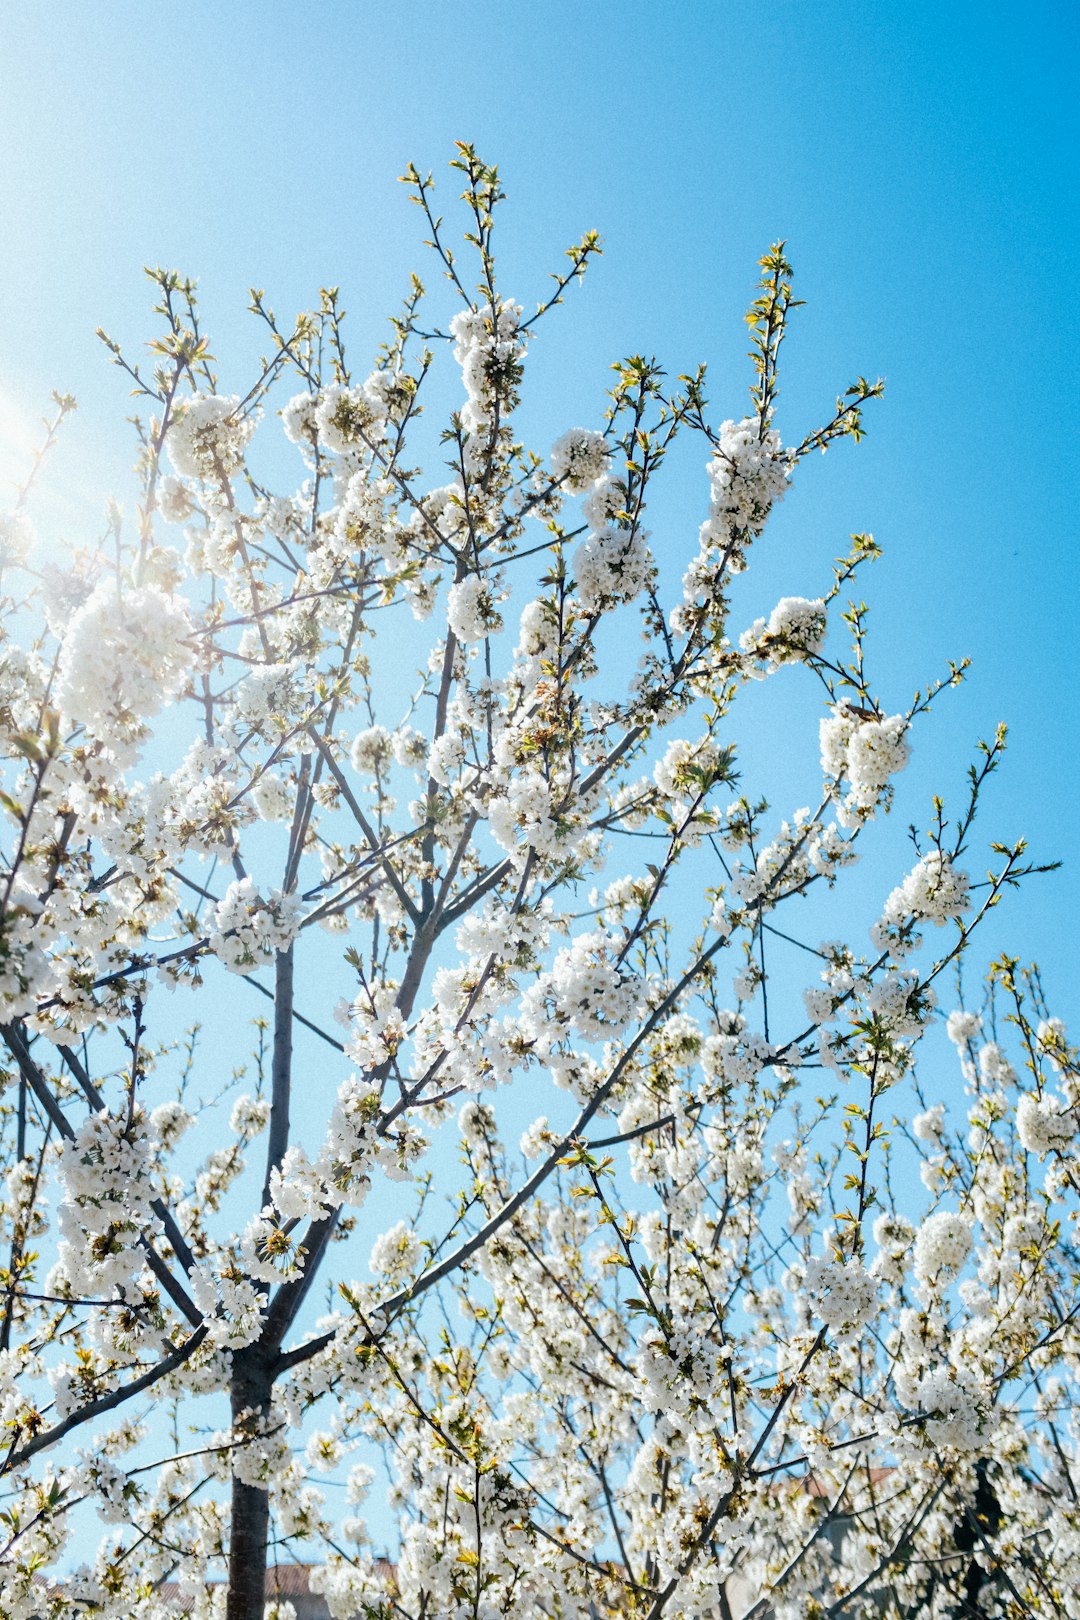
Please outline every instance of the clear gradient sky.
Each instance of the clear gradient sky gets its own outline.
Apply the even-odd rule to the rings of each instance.
[[[916,816],[937,782],[956,788],[975,739],[1006,718],[1014,741],[984,832],[1031,838],[1036,853],[1068,864],[991,924],[982,954],[1008,947],[1044,959],[1058,1004],[1075,1015],[1080,867],[1080,683],[1076,682],[1078,429],[1076,380],[1078,6],[1064,3],[787,3],[431,0],[402,4],[228,0],[153,7],[116,0],[6,0],[0,25],[0,478],[8,478],[51,386],[75,391],[82,408],[57,463],[56,521],[70,538],[93,538],[106,494],[130,495],[125,389],[92,335],[99,322],[134,347],[152,330],[142,264],[168,263],[196,276],[226,384],[243,389],[259,342],[243,306],[254,282],[285,318],[337,282],[371,351],[421,254],[419,220],[394,182],[407,160],[443,172],[455,138],[469,138],[502,169],[511,197],[503,281],[528,306],[566,246],[593,225],[604,235],[606,255],[536,349],[534,396],[560,426],[598,423],[609,363],[628,351],[655,352],[674,373],[709,359],[716,418],[745,412],[744,311],[761,251],[786,236],[806,308],[791,336],[778,424],[789,440],[814,425],[857,372],[887,376],[888,397],[870,413],[870,440],[808,467],[781,512],[781,545],[746,604],[746,622],[788,591],[817,595],[851,530],[872,530],[888,552],[864,588],[876,611],[883,700],[897,710],[948,655],[974,658],[971,680],[918,738]],[[674,547],[690,548],[706,495],[702,476],[668,515]],[[766,756],[781,710],[765,710],[743,749]]]

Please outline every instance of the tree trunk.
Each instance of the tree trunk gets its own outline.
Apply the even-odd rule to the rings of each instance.
[[[228,1588],[225,1620],[263,1620],[269,1520],[269,1494],[265,1488],[248,1484],[234,1477],[232,1484]],[[257,1359],[258,1347],[254,1346],[235,1355],[231,1393],[232,1412],[234,1424],[245,1414],[265,1414],[270,1406],[272,1380],[265,1366]]]

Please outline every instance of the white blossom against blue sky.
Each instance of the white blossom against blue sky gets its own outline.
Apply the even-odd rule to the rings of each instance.
[[[595,226],[607,251],[530,356],[530,411],[556,427],[600,424],[609,363],[628,352],[656,353],[673,374],[708,359],[717,417],[743,415],[749,371],[741,322],[761,251],[785,236],[806,308],[788,345],[778,425],[792,439],[856,372],[888,378],[886,399],[869,413],[869,441],[808,469],[777,521],[787,555],[772,578],[762,565],[744,622],[771,610],[781,589],[818,594],[823,562],[844,550],[850,531],[871,529],[887,553],[868,583],[886,699],[897,709],[951,657],[972,656],[973,673],[923,731],[913,769],[924,788],[959,786],[975,740],[1007,719],[1013,744],[991,801],[1002,837],[1027,834],[1037,857],[1068,862],[989,928],[985,947],[1044,958],[1057,997],[1075,994],[1065,975],[1080,905],[1076,822],[1080,713],[1074,663],[1078,416],[1074,381],[1077,133],[1070,92],[1079,25],[1072,4],[759,5],[755,3],[419,3],[398,7],[332,0],[316,8],[270,0],[149,7],[140,3],[8,0],[0,40],[0,178],[5,244],[0,270],[0,479],[16,475],[52,386],[73,390],[82,407],[52,468],[54,524],[69,537],[96,527],[105,496],[133,499],[122,380],[93,336],[99,322],[132,346],[152,329],[142,264],[171,264],[195,276],[228,391],[243,384],[261,340],[244,307],[252,283],[286,316],[340,283],[357,345],[378,346],[411,269],[424,267],[419,222],[394,180],[409,160],[439,173],[460,137],[500,164],[511,197],[502,242],[504,283],[528,304],[568,243]],[[663,544],[690,552],[702,501],[701,477],[671,498]],[[772,682],[741,750],[765,756],[787,698]],[[817,726],[806,726],[804,762],[813,764]],[[806,579],[790,561],[803,536]]]

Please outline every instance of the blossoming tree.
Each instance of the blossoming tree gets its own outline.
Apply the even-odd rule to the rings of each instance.
[[[845,593],[876,547],[859,535],[814,600],[790,597],[739,635],[730,592],[807,455],[858,435],[879,384],[857,381],[822,426],[786,439],[775,421],[778,357],[793,299],[783,248],[770,250],[749,319],[754,367],[748,415],[712,424],[702,371],[675,384],[640,356],[619,364],[606,418],[534,454],[514,429],[531,336],[600,248],[587,234],[532,316],[498,286],[491,240],[499,177],[462,146],[467,258],[449,246],[427,177],[407,172],[453,301],[445,328],[427,324],[418,280],[374,369],[355,372],[335,291],[288,330],[255,294],[271,353],[242,394],[220,384],[189,282],[155,271],[161,325],[149,374],[106,339],[139,398],[142,494],[132,537],[118,523],[62,570],[35,561],[30,482],[2,521],[4,864],[0,975],[4,1068],[0,1302],[0,1605],[7,1616],[263,1617],[267,1557],[307,1561],[333,1616],[412,1620],[545,1616],[1079,1615],[1075,1221],[1080,1075],[1036,978],[1000,961],[980,1002],[947,1018],[959,1059],[953,1108],[936,1062],[921,1079],[917,1044],[983,916],[1030,869],[1022,848],[995,845],[973,883],[963,859],[1003,735],[981,749],[961,806],[935,812],[867,938],[848,938],[843,877],[890,803],[918,722],[962,667],[894,713],[865,674],[863,611]],[[811,808],[779,818],[737,774],[728,715],[746,685],[781,671],[812,681],[823,705]],[[648,504],[675,438],[700,444],[706,512],[674,592],[649,549]],[[802,953],[811,983],[795,997],[765,944],[800,933],[799,905],[830,891],[836,940]],[[431,377],[448,367],[464,391],[437,447],[439,485],[415,467]],[[253,1066],[229,1078],[239,998],[262,1007]],[[289,492],[274,493],[254,458],[274,435]],[[422,646],[414,686],[401,684],[401,651]]]

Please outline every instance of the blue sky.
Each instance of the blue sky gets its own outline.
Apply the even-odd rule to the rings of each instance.
[[[143,263],[171,263],[196,276],[226,384],[244,384],[260,346],[244,304],[254,282],[284,317],[314,300],[320,283],[341,283],[359,346],[374,350],[411,267],[422,268],[420,219],[394,181],[408,159],[443,173],[455,138],[469,138],[501,166],[512,199],[503,233],[504,284],[528,305],[570,241],[594,225],[606,240],[605,258],[535,348],[532,407],[552,428],[599,420],[609,363],[630,350],[655,352],[674,373],[709,359],[716,418],[744,413],[747,372],[741,314],[751,296],[757,257],[776,236],[787,237],[805,309],[789,341],[778,423],[790,440],[815,423],[857,372],[887,376],[888,396],[871,414],[869,441],[809,466],[782,511],[777,544],[745,598],[746,623],[787,591],[816,594],[851,530],[873,530],[887,554],[864,588],[875,606],[883,700],[895,709],[950,656],[974,658],[972,677],[921,736],[908,819],[924,817],[931,786],[957,787],[975,739],[1007,718],[1014,746],[993,796],[985,834],[1029,836],[1037,855],[1069,863],[994,921],[984,947],[1040,956],[1061,1004],[1074,1007],[1080,856],[1076,811],[1080,722],[1074,663],[1078,409],[1074,383],[1077,129],[1069,104],[1077,60],[1076,7],[1060,4],[608,4],[373,4],[190,3],[181,8],[10,0],[0,38],[0,187],[6,248],[0,268],[0,477],[10,477],[28,427],[55,385],[75,391],[82,407],[57,465],[56,522],[70,538],[92,538],[106,494],[131,495],[125,389],[92,335],[99,322],[134,348],[152,330]],[[698,474],[693,487],[673,494],[658,543],[689,548],[705,494]],[[783,695],[743,740],[766,774]]]
[[[753,294],[757,258],[775,238],[786,237],[803,299],[786,351],[778,424],[789,443],[828,415],[835,395],[859,372],[889,379],[866,441],[803,467],[736,605],[741,626],[789,593],[818,595],[852,530],[873,530],[887,554],[867,578],[882,702],[895,711],[951,657],[972,657],[971,678],[920,731],[903,807],[884,833],[893,884],[911,862],[900,849],[907,820],[925,820],[934,787],[958,796],[975,740],[1008,719],[1013,748],[990,796],[982,838],[1028,836],[1036,857],[1067,862],[993,916],[978,957],[1007,949],[1042,960],[1053,1004],[1076,1022],[1080,851],[1080,692],[1075,673],[1078,496],[1075,265],[1077,258],[1076,4],[847,3],[560,0],[534,5],[415,0],[409,5],[232,0],[149,7],[144,0],[5,0],[0,38],[0,486],[18,472],[51,387],[73,390],[82,407],[52,467],[47,523],[71,540],[93,541],[107,494],[133,499],[125,386],[93,335],[100,323],[135,352],[154,327],[142,264],[171,264],[197,277],[225,388],[245,391],[261,345],[245,303],[254,283],[285,319],[340,282],[358,348],[374,353],[413,267],[425,271],[420,218],[394,180],[410,159],[439,174],[447,206],[455,190],[445,165],[460,137],[500,164],[511,199],[501,231],[504,285],[529,306],[566,247],[592,226],[605,237],[605,256],[538,339],[529,358],[529,414],[542,449],[567,425],[598,425],[611,362],[631,351],[656,353],[674,374],[708,359],[715,419],[744,414],[749,373],[742,314]],[[766,786],[782,813],[804,802],[817,767],[815,703],[787,673],[751,695],[736,729],[748,786]],[[707,494],[699,459],[673,460],[670,490],[654,516],[656,553],[672,569],[692,548]],[[868,922],[882,901],[880,864],[853,885]]]

